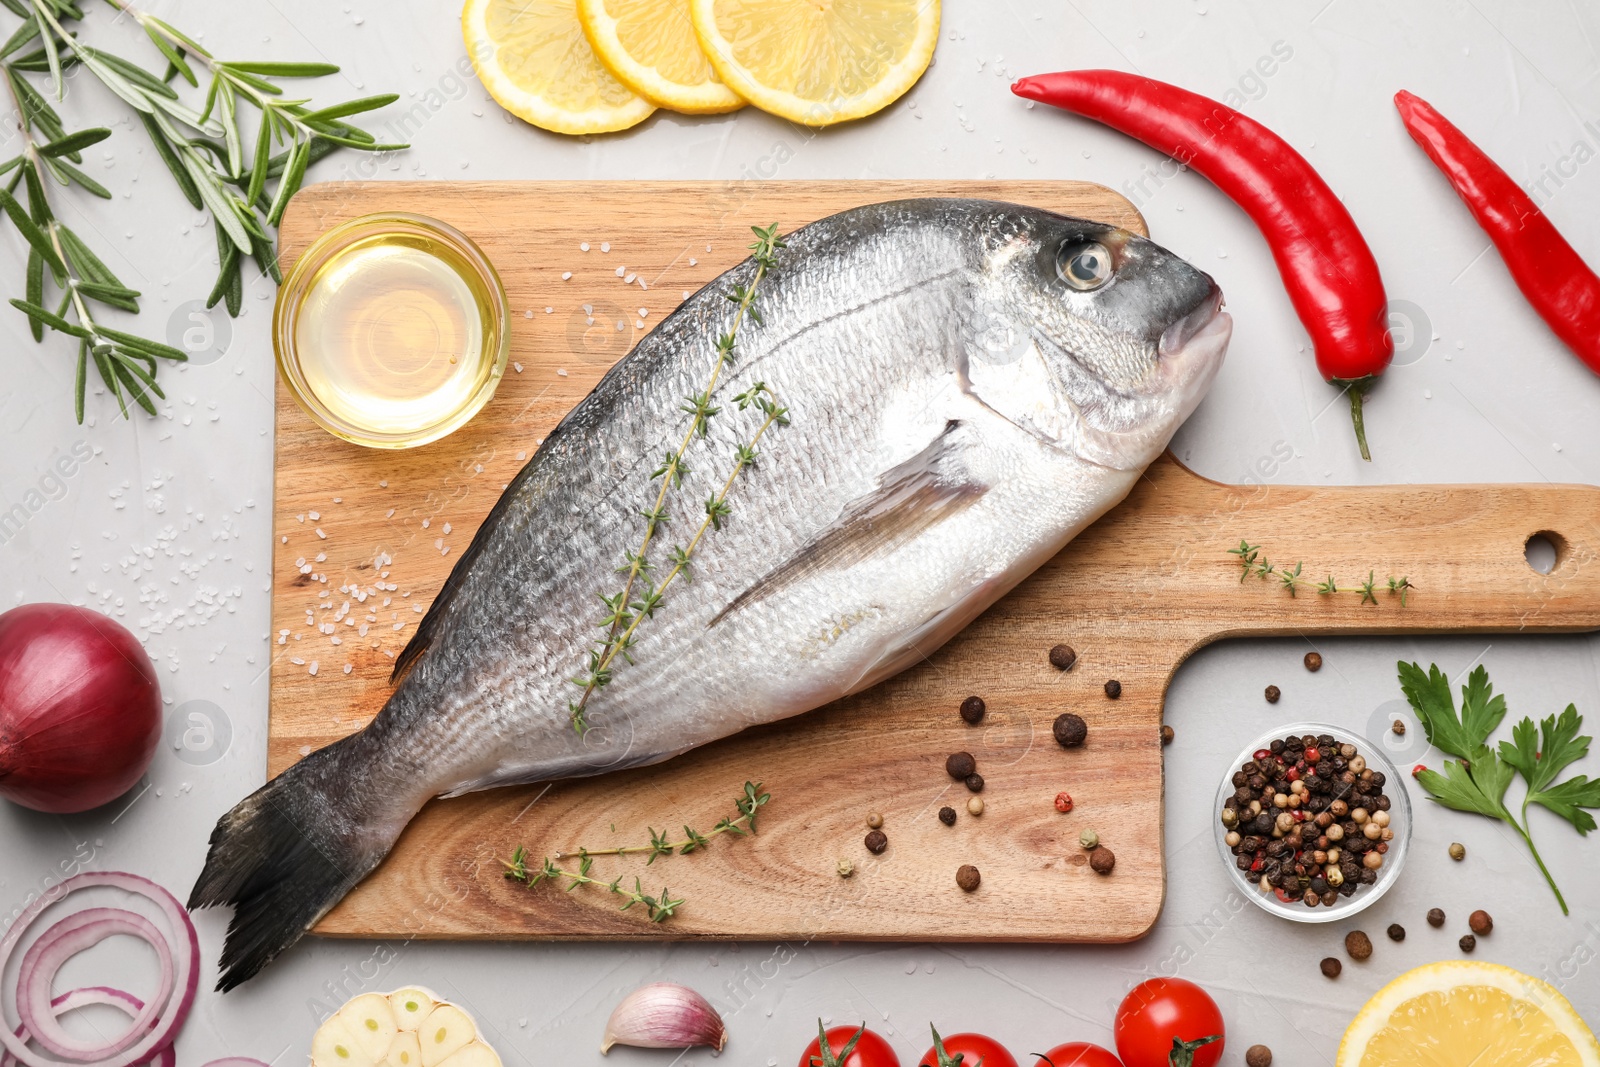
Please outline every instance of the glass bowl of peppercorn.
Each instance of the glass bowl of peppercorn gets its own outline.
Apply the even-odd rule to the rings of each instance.
[[[1332,922],[1361,912],[1384,895],[1397,878],[1407,856],[1412,821],[1409,797],[1398,772],[1379,746],[1352,731],[1324,723],[1293,723],[1274,729],[1248,744],[1224,774],[1214,806],[1214,829],[1219,853],[1239,891],[1265,910],[1298,922]]]

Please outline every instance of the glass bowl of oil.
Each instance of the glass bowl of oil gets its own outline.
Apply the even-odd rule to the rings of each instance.
[[[280,374],[296,401],[313,420],[339,438],[368,447],[398,449],[418,446],[444,437],[469,421],[492,397],[507,365],[509,346],[509,310],[503,286],[492,265],[471,238],[443,222],[415,214],[394,212],[368,215],[343,223],[324,234],[301,254],[279,291],[274,318],[274,345]]]

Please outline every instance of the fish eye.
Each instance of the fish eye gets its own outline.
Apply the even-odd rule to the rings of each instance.
[[[1097,242],[1083,242],[1065,245],[1058,257],[1057,270],[1062,280],[1072,288],[1079,291],[1090,291],[1098,289],[1112,278],[1112,259],[1110,251],[1103,245]]]

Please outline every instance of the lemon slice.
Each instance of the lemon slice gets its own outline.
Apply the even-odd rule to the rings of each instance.
[[[1481,1067],[1600,1067],[1600,1043],[1559,991],[1544,982],[1502,965],[1466,961],[1434,963],[1402,974],[1372,997],[1348,1027],[1338,1052],[1336,1067],[1433,1067],[1442,1063]]]
[[[747,102],[723,84],[700,48],[689,13],[689,0],[577,0],[577,11],[583,30],[602,63],[621,82],[656,105],[689,114],[723,113],[743,108]]]
[[[654,112],[654,105],[617,80],[598,59],[583,32],[576,11],[576,0],[466,0],[462,20],[466,46],[484,86],[503,107],[534,125],[561,134],[589,134],[618,131],[637,125]]]
[[[876,113],[900,97],[914,85],[930,63],[937,42],[941,0],[690,0],[694,28],[701,46],[723,83],[765,111],[804,125],[826,126]]]

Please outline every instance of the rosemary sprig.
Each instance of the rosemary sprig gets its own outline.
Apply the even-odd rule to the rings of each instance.
[[[1237,556],[1242,569],[1240,583],[1252,576],[1265,580],[1274,579],[1294,597],[1300,588],[1312,588],[1318,595],[1331,596],[1340,593],[1356,593],[1360,595],[1360,603],[1377,605],[1379,588],[1374,571],[1370,571],[1367,579],[1352,586],[1340,587],[1331,573],[1325,581],[1316,581],[1302,576],[1303,563],[1297,561],[1292,568],[1282,565],[1275,565],[1262,555],[1260,547],[1241,540],[1239,547],[1228,550],[1229,554]],[[1401,605],[1405,606],[1408,593],[1417,587],[1406,577],[1391,576],[1386,579],[1386,589],[1389,594],[1399,596]]]
[[[507,879],[521,882],[531,887],[544,881],[559,882],[562,878],[570,881],[565,891],[570,892],[584,885],[601,886],[610,893],[624,897],[626,901],[619,910],[626,911],[637,905],[644,905],[651,921],[659,923],[671,917],[684,902],[684,898],[671,898],[669,889],[664,887],[659,896],[652,896],[645,893],[640,879],[636,877],[633,889],[623,887],[621,876],[607,883],[588,876],[593,861],[591,857],[582,857],[577,872],[560,867],[551,859],[546,859],[540,869],[531,872],[526,863],[526,850],[519,845],[510,862],[502,861],[507,868],[505,875]]]
[[[619,571],[626,574],[621,590],[611,595],[598,594],[608,613],[597,623],[606,635],[590,650],[585,674],[572,680],[583,691],[568,707],[573,726],[580,734],[587,728],[586,711],[593,693],[610,683],[617,655],[632,663],[630,652],[638,625],[660,608],[665,591],[679,576],[692,581],[689,568],[694,552],[708,529],[719,530],[732,511],[726,500],[737,476],[758,459],[757,444],[773,425],[788,425],[788,409],[779,404],[773,391],[761,381],[734,398],[741,412],[755,406],[765,417],[749,441],[736,447],[733,468],[719,491],[708,497],[703,507],[705,517],[686,546],[674,546],[670,553],[671,568],[658,586],[646,576],[654,568],[647,555],[659,529],[669,521],[667,498],[690,471],[685,458],[695,439],[707,437],[711,420],[722,411],[714,401],[723,369],[733,362],[738,335],[746,317],[759,325],[763,321],[755,303],[758,286],[777,265],[777,252],[785,247],[775,222],[767,228],[751,227],[757,239],[750,246],[757,267],[748,285],[736,285],[725,296],[736,308],[730,328],[715,343],[716,356],[705,389],[684,399],[680,409],[690,416],[689,426],[676,450],[668,453],[651,478],[662,481],[652,506],[640,512],[646,523],[638,550],[626,551]],[[634,596],[642,580],[643,591]]]
[[[724,817],[711,830],[701,833],[684,824],[684,839],[669,842],[667,830],[660,831],[647,827],[651,838],[650,844],[600,849],[579,849],[573,852],[556,852],[553,858],[560,860],[578,856],[626,855],[648,853],[647,866],[663,855],[686,855],[707,847],[711,839],[726,833],[742,836],[755,833],[757,812],[771,800],[770,793],[762,792],[762,784],[746,781],[743,795],[734,801],[739,813],[736,817]]]
[[[0,165],[0,175],[15,172],[0,197],[0,207],[29,245],[24,298],[9,302],[28,316],[35,341],[42,340],[45,328],[78,339],[74,401],[77,423],[83,423],[88,362],[92,359],[98,374],[117,400],[124,418],[129,414],[125,394],[152,415],[156,411],[151,396],[166,398],[156,381],[157,359],[185,362],[186,354],[165,344],[110,328],[97,320],[90,302],[137,313],[139,292],[125,285],[80,237],[57,218],[46,191],[51,184],[76,184],[98,197],[110,199],[111,193],[72,164],[82,162],[81,151],[110,137],[110,129],[94,128],[66,133],[58,114],[22,75],[17,62],[9,62],[1,74],[18,116],[23,148],[18,155]],[[61,297],[53,312],[46,304],[46,268]],[[13,195],[19,184],[25,186],[26,211]],[[16,47],[9,41],[4,55]]]
[[[140,27],[166,63],[162,76],[112,53],[82,43],[68,25],[84,16],[76,0],[0,0],[0,4],[23,21],[0,48],[2,59],[32,43],[36,48],[5,63],[5,74],[23,128],[36,128],[49,144],[59,149],[60,121],[41,94],[21,74],[47,74],[56,98],[63,97],[65,71],[80,65],[136,113],[165,165],[191,206],[209,212],[218,237],[219,273],[205,306],[224,301],[232,316],[242,309],[244,259],[253,258],[263,275],[281,281],[272,230],[312,163],[341,146],[371,151],[399,150],[342,120],[392,103],[398,96],[385,93],[312,110],[308,99],[289,99],[272,79],[326,76],[340,69],[325,63],[237,62],[218,60],[186,33],[122,0],[106,0]],[[64,333],[56,323],[71,308],[82,336],[76,405],[82,422],[85,351],[93,356],[108,338],[115,343],[97,356],[101,371],[126,413],[121,388],[153,414],[146,392],[155,391],[152,357],[172,358],[173,349],[118,340],[115,332],[86,322],[78,300],[69,298],[53,316],[30,296],[27,308],[38,340],[45,325]],[[53,260],[8,207],[7,212],[62,286],[76,276],[71,295],[100,299],[124,310],[137,311],[136,296],[67,237]],[[111,193],[70,165],[82,161],[77,150],[101,138],[67,145],[60,156],[49,156],[36,144],[54,181],[79,185],[107,199]],[[211,76],[201,111],[184,103],[171,83],[178,77],[198,89],[197,64]],[[241,104],[257,109],[261,119],[252,138],[244,134]],[[78,270],[63,261],[61,251],[73,253]],[[123,348],[135,364],[113,358]],[[30,181],[30,215],[38,210]],[[29,262],[29,285],[40,269]],[[133,372],[141,364],[148,381]]]

